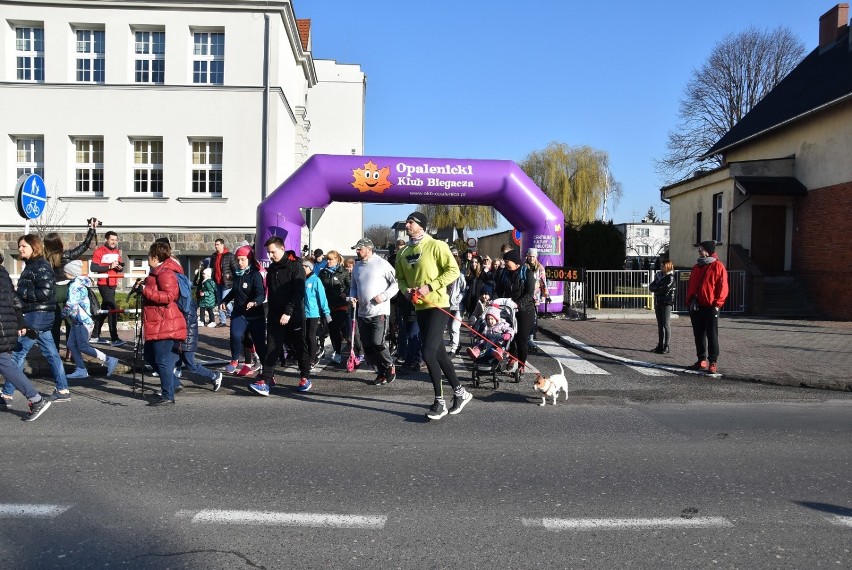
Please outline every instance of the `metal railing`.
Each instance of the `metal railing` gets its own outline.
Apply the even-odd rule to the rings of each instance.
[[[587,270],[585,274],[584,291],[587,308],[610,309],[649,309],[654,306],[648,297],[654,295],[648,290],[648,286],[653,279],[655,271],[651,270]],[[746,285],[746,271],[728,271],[729,295],[721,311],[727,313],[743,313],[747,310]],[[677,287],[674,312],[687,312],[687,306],[685,296],[690,270],[675,271]]]

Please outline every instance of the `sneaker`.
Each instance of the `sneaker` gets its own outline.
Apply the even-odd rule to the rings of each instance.
[[[84,379],[89,377],[89,375],[86,368],[81,368],[79,367],[74,370],[76,371],[66,375],[66,378],[71,379]]]
[[[312,361],[310,365],[310,370],[313,371],[316,369],[319,364],[319,360],[314,360],[316,361]]]
[[[332,361],[336,364],[341,364],[342,360],[342,357],[340,353],[335,352],[332,356]]]
[[[229,326],[225,323],[219,322],[221,323],[216,324],[215,326],[218,328],[223,328]]]
[[[262,396],[269,396],[270,388],[262,379],[256,382],[249,385],[249,388],[258,394]]]
[[[0,397],[0,411],[6,411],[11,410],[11,406],[12,398]]]
[[[217,327],[216,323],[215,322],[211,322],[206,325],[207,328],[213,328]]]
[[[713,362],[712,361],[709,365],[708,370],[707,369],[708,374],[717,374],[718,370],[717,363]]]
[[[386,383],[388,384],[393,382],[396,378],[396,367],[397,366],[393,365],[387,370],[386,375]]]
[[[708,362],[705,360],[699,360],[687,369],[690,369],[688,370],[702,371],[706,371],[708,368]]]
[[[252,367],[246,364],[241,367],[236,373],[237,376],[241,376],[242,377],[250,375],[253,371],[254,371]]]
[[[222,382],[223,376],[221,372],[216,372],[214,377],[213,380],[213,390],[214,392],[219,390]]]
[[[70,401],[71,397],[70,393],[61,393],[55,389],[49,399],[53,402],[63,402]]]
[[[91,339],[90,344],[110,344],[110,341],[104,338],[100,337],[95,337],[97,338]]]
[[[474,347],[468,347],[467,350],[467,354],[472,360],[476,360],[479,356],[480,354],[480,350],[478,347],[472,346]]]
[[[148,404],[149,407],[162,407],[174,405],[176,401],[160,397],[160,398],[150,402]]]
[[[462,396],[454,396],[453,404],[449,411],[449,414],[454,415],[460,413],[465,405],[472,400],[472,395],[468,392],[466,390]]]
[[[113,341],[112,340],[111,345],[114,347],[121,347],[127,344],[124,340],[118,339]]]
[[[430,408],[425,416],[431,420],[437,420],[445,416],[448,412],[445,404],[436,400]]]
[[[356,361],[356,366],[360,366],[364,361],[365,360],[365,356],[363,354],[359,354],[361,355],[356,356],[355,363]]]
[[[236,371],[238,366],[238,363],[235,359],[234,361],[230,361],[230,363],[226,366],[225,371],[226,372],[230,374],[232,374]]]
[[[312,387],[312,383],[310,379],[306,378],[301,378],[301,379],[296,389],[301,392],[306,392],[310,391]]]
[[[250,366],[252,370],[253,371],[257,371],[262,369],[262,363],[258,355],[253,353]]]
[[[373,385],[384,385],[388,383],[387,378],[384,373],[378,373],[376,377],[373,382]]]
[[[114,357],[108,356],[105,363],[107,371],[106,377],[110,377],[114,372],[118,364],[118,359]]]
[[[34,421],[51,405],[51,401],[44,397],[42,397],[37,403],[29,402],[29,415],[23,421]]]
[[[180,379],[182,376],[183,368],[181,367],[175,367],[173,370],[173,377],[176,379]]]

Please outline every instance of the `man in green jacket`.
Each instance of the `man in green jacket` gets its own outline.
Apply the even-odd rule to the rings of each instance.
[[[434,239],[426,233],[427,219],[422,212],[414,212],[407,217],[405,226],[409,241],[397,254],[395,267],[399,288],[414,304],[422,341],[422,355],[432,381],[435,393],[435,400],[426,416],[432,420],[438,420],[446,415],[459,413],[473,397],[461,385],[443,341],[443,333],[447,320],[446,312],[450,305],[446,287],[458,278],[460,271],[446,243]],[[442,372],[454,391],[453,404],[448,411],[443,395]]]

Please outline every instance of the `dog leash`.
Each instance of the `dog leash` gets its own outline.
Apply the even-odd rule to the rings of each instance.
[[[440,311],[459,323],[480,338],[497,349],[502,350],[509,356],[509,362],[517,362],[519,367],[523,367],[522,373],[528,372],[538,374],[542,373],[536,368],[528,363],[523,363],[515,356],[510,353],[507,349],[505,350],[468,325],[464,320],[457,317],[443,308],[436,305],[425,298],[425,296],[421,295],[417,289],[414,289],[411,296],[412,303],[418,304],[423,302]],[[498,307],[501,305],[496,304],[492,304],[493,307]]]

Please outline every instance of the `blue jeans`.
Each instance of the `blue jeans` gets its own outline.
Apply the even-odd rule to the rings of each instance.
[[[243,338],[248,330],[256,351],[262,362],[266,354],[266,323],[263,318],[255,319],[246,319],[244,315],[240,315],[236,316],[232,314],[230,326],[230,338],[231,360],[235,361],[239,360],[243,347]]]
[[[205,378],[212,381],[216,376],[216,373],[208,369],[199,363],[195,361],[195,351],[189,352],[178,352],[178,363],[183,365],[189,372]],[[179,379],[175,377],[173,385],[178,386],[182,385]]]
[[[39,395],[35,387],[21,370],[17,366],[13,361],[11,352],[4,352],[0,354],[0,374],[7,380],[7,385],[10,384],[14,387],[12,393],[16,389],[24,394],[27,399],[33,402],[38,401]]]
[[[227,317],[229,317],[233,308],[233,304],[231,303],[227,306],[225,311],[219,310],[218,308],[222,300],[227,296],[231,289],[224,284],[216,284],[216,305],[219,316],[219,323],[225,323]]]
[[[145,355],[146,359],[157,371],[160,378],[162,398],[174,401],[175,396],[174,388],[175,384],[174,369],[178,359],[178,355],[174,349],[176,341],[171,339],[166,339],[162,340],[145,340]]]
[[[100,359],[105,355],[91,346],[89,342],[90,336],[89,330],[82,324],[76,323],[71,326],[68,336],[67,346],[77,367],[82,368],[86,368],[85,361],[82,355],[85,354]]]
[[[55,345],[51,330],[54,319],[54,313],[46,311],[33,311],[24,314],[24,320],[27,327],[38,332],[38,339],[31,339],[25,336],[19,338],[15,351],[11,355],[13,364],[22,372],[25,359],[34,344],[38,343],[42,354],[50,366],[56,385],[56,389],[60,391],[69,389],[63,364]],[[11,382],[6,382],[1,393],[8,396],[14,395],[15,387]]]

